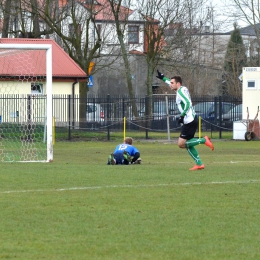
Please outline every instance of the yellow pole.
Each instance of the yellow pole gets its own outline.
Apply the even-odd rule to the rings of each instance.
[[[53,117],[52,120],[52,127],[53,125],[52,132],[53,137],[52,140],[52,141],[53,146],[56,142],[56,130],[55,132],[56,128],[56,124],[55,117]]]
[[[126,136],[126,117],[124,117],[124,124],[123,122],[124,126],[123,135],[123,140],[125,140]]]
[[[199,116],[199,138],[201,138],[201,116]]]

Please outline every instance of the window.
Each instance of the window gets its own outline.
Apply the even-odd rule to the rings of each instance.
[[[76,35],[75,30],[74,24],[69,24],[69,36],[71,37],[75,37],[75,33]],[[77,32],[79,36],[81,33],[81,24],[77,24]]]
[[[22,11],[22,17],[25,18],[31,18],[32,16],[32,14],[28,11]]]
[[[100,36],[101,34],[102,25],[101,24],[97,24],[97,31]]]
[[[133,44],[138,44],[139,42],[139,26],[128,26],[128,43]]]
[[[43,84],[35,83],[31,83],[31,94],[43,94]]]
[[[10,28],[15,31],[17,31],[19,27],[18,26],[18,17],[14,17],[13,20],[10,21]]]
[[[256,87],[255,80],[248,80],[247,83],[247,88],[250,89],[255,89]]]

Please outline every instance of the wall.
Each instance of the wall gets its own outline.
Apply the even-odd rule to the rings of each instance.
[[[53,82],[53,94],[70,94],[71,96],[72,92],[72,88],[73,82]],[[79,93],[79,83],[75,84],[75,94],[78,95]]]
[[[33,82],[21,81],[17,82],[9,81],[0,82],[0,94],[31,94],[31,83]],[[53,94],[72,94],[72,86],[73,82],[53,82],[52,86],[52,90]],[[79,85],[78,82],[75,86],[75,94],[79,94]],[[38,82],[43,84],[43,94],[46,94],[46,86],[45,82]]]
[[[260,103],[260,67],[244,67],[243,70],[243,82],[242,101],[243,105],[242,118],[245,119],[247,118],[247,107],[249,111],[249,119],[254,119],[256,115],[258,107],[259,107]]]
[[[128,95],[129,93],[126,80],[125,71],[125,66],[122,57],[118,58],[111,66],[103,67],[105,64],[109,64],[111,60],[116,57],[109,56],[106,60],[96,64],[96,69],[103,68],[96,72],[93,76],[94,86],[89,88],[88,95],[93,95],[104,96],[108,94],[113,95]],[[145,96],[147,92],[146,89],[146,83],[147,71],[145,57],[142,55],[131,55],[129,59],[132,78],[133,89],[134,95],[140,96]]]
[[[1,123],[20,123],[27,122],[29,114],[31,115],[31,121],[44,124],[46,115],[46,85],[43,81],[43,95],[37,94],[27,95],[31,93],[31,82],[23,81],[4,81],[0,82],[0,109]],[[63,101],[66,104],[61,106],[59,99],[54,99],[53,108],[55,112],[54,116],[56,120],[56,124],[64,125],[64,121],[66,121],[68,117],[68,103],[65,96]],[[59,95],[72,94],[72,86],[73,82],[53,82],[53,95]],[[75,109],[75,120],[79,121],[79,101],[77,101]],[[75,94],[78,95],[79,93],[79,86],[78,82],[75,86]],[[30,110],[28,110],[28,104],[30,104]]]

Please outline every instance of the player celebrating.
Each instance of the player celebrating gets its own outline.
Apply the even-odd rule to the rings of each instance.
[[[108,162],[107,164],[113,165],[118,164],[122,164],[126,165],[133,164],[141,164],[141,162],[140,153],[136,147],[132,145],[133,143],[133,139],[130,137],[126,137],[123,144],[121,144],[117,145],[114,151],[108,158]]]
[[[157,70],[158,75],[156,77],[162,80],[169,85],[171,89],[176,91],[176,103],[181,114],[178,123],[182,125],[181,133],[177,143],[180,148],[186,148],[188,152],[194,160],[196,164],[189,170],[201,170],[205,168],[200,158],[197,149],[194,147],[199,144],[204,144],[209,147],[210,147],[213,152],[214,147],[208,136],[203,137],[205,138],[194,138],[194,136],[198,126],[198,119],[196,114],[192,106],[192,103],[188,89],[184,86],[182,86],[182,80],[180,76],[175,76],[170,79],[166,78],[162,73]]]

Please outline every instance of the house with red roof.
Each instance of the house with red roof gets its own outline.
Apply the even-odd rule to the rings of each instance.
[[[10,86],[10,80],[17,81],[21,87],[16,90],[15,94],[29,94],[34,91],[35,94],[35,86],[37,86],[37,91],[41,94],[46,94],[46,85],[44,80],[46,73],[46,55],[45,51],[37,50],[12,50],[0,49],[0,80],[2,87],[6,81]],[[16,38],[0,38],[0,46],[3,44],[52,44],[52,94],[79,94],[79,82],[87,82],[87,75],[79,66],[54,40],[48,39],[38,39]],[[8,88],[6,88],[6,93],[8,92]]]
[[[75,4],[78,16],[76,19],[78,24],[78,28],[81,32],[82,42],[89,41],[95,43],[97,36],[93,23],[86,27],[87,16],[92,15],[102,40],[101,53],[106,54],[117,53],[120,49],[114,15],[112,11],[110,3],[106,0],[93,0],[95,1],[78,0]],[[124,6],[120,6],[119,11],[119,16],[118,18],[122,28],[122,32],[124,33],[124,38],[128,51],[135,51],[139,53],[143,53],[147,52],[147,38],[145,34],[147,19],[153,26],[153,32],[158,31],[159,20],[154,20],[147,18],[145,19],[143,15],[134,10]],[[68,36],[71,36],[74,32],[73,20],[71,16],[67,16],[63,23],[63,32],[67,32]],[[59,0],[59,7],[65,9],[67,4],[70,3],[66,0]],[[87,28],[89,31],[89,38],[85,39]]]
[[[147,36],[145,35],[146,27],[146,20],[143,15],[137,12],[137,10],[133,10],[124,6],[120,6],[119,16],[118,18],[121,24],[123,30],[125,42],[129,52],[137,52],[141,54],[147,52],[148,47],[147,44]],[[103,46],[103,53],[111,53],[119,47],[119,42],[117,37],[114,14],[111,9],[110,3],[106,0],[97,0],[94,7],[96,12],[95,19],[96,23],[102,39],[105,39]],[[159,22],[158,20],[151,20],[150,18],[150,23],[153,24],[153,31],[155,32],[158,30]],[[85,4],[85,7],[88,8],[88,4]]]
[[[64,101],[63,105],[53,102],[53,115],[56,119],[56,125],[61,124],[67,120],[68,116],[68,108],[66,107],[67,101],[63,98],[68,95],[74,96],[79,94],[79,82],[87,82],[87,75],[54,40],[48,39],[5,38],[0,38],[0,122],[22,122],[27,120],[28,102],[21,101],[30,98],[30,109],[36,109],[33,113],[31,119],[38,122],[42,121],[45,117],[46,80],[46,50],[30,49],[1,49],[1,44],[17,44],[15,45],[24,44],[32,45],[39,44],[48,44],[52,46],[52,92],[53,96],[59,94]],[[76,110],[78,114],[73,114],[73,118],[78,122],[79,116],[79,102],[73,103],[75,112]]]

